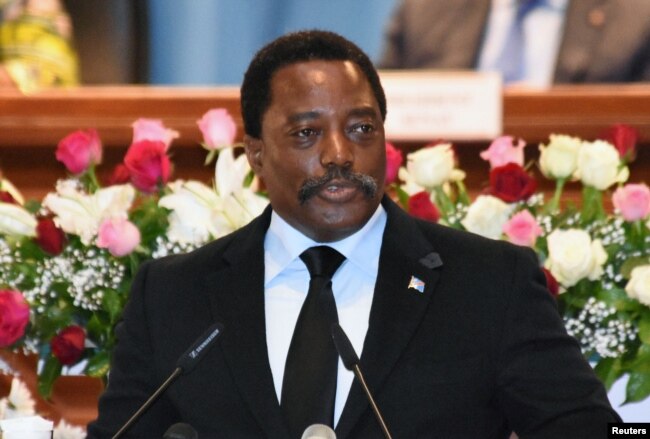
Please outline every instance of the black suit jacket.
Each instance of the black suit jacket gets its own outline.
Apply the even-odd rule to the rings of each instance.
[[[554,74],[554,83],[582,83],[650,81],[650,2],[646,0],[570,0],[567,11],[562,39]],[[380,64],[382,68],[395,68],[472,69],[476,67],[490,9],[490,0],[403,0],[394,14],[388,26]]]
[[[568,337],[532,251],[411,218],[387,198],[382,201],[389,215],[381,249],[379,272],[360,365],[395,438],[506,438],[513,428],[524,438],[606,438],[606,422],[619,419],[609,405],[604,388],[582,356],[575,341]],[[220,321],[226,326],[218,343],[191,373],[181,376],[129,432],[135,437],[159,437],[174,422],[184,421],[198,430],[200,438],[287,438],[269,364],[265,337],[263,240],[270,220],[270,209],[247,226],[192,253],[145,263],[134,282],[131,299],[117,331],[119,342],[114,355],[108,387],[100,401],[98,420],[89,426],[89,437],[109,437],[173,370],[176,359],[211,322]],[[360,387],[355,381],[336,429],[338,438],[379,438],[383,435]],[[407,287],[413,275],[425,282],[424,293]]]

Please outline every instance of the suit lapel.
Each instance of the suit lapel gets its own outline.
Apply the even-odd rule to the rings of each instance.
[[[360,365],[370,390],[376,397],[380,396],[383,384],[417,329],[429,303],[439,276],[439,269],[442,262],[425,237],[421,234],[416,223],[394,203],[386,199],[383,203],[389,216],[383,238],[378,275],[370,316],[369,328],[365,339]],[[364,411],[370,408],[362,389],[355,379],[342,415],[336,428],[337,436],[343,438],[348,436]],[[424,284],[422,293],[415,287],[419,280]]]
[[[234,380],[251,411],[268,437],[285,437],[287,433],[284,426],[269,364],[266,339],[264,296],[264,237],[270,221],[271,210],[270,206],[260,217],[238,232],[223,255],[222,267],[205,278],[205,284],[208,289],[214,319],[224,323],[224,334],[220,344]]]

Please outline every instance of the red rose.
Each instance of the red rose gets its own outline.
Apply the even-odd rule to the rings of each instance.
[[[403,156],[402,151],[396,148],[390,143],[386,142],[386,175],[385,182],[387,185],[393,183],[397,178],[399,169],[403,162]]]
[[[11,204],[17,204],[17,202],[11,194],[7,191],[0,191],[0,202],[3,202]]]
[[[85,332],[80,326],[72,325],[74,326],[69,326],[61,331],[51,340],[50,344],[53,355],[58,359],[61,364],[66,365],[70,365],[76,363],[83,353],[85,340]]]
[[[115,166],[115,167],[108,181],[109,185],[115,185],[127,183],[130,181],[130,174],[128,168],[123,164],[119,164]]]
[[[56,159],[64,164],[69,171],[74,174],[79,174],[87,170],[91,165],[95,165],[100,163],[102,159],[102,145],[97,131],[93,129],[87,130],[79,130],[72,133],[65,137],[58,143],[56,153]]]
[[[27,325],[29,321],[29,306],[20,292],[9,290],[0,290],[0,348],[8,347],[23,336]]]
[[[141,191],[149,193],[155,192],[159,186],[167,183],[171,172],[171,164],[169,158],[166,154],[166,144],[160,141],[153,141],[144,140],[134,143],[130,146],[124,159],[124,163],[129,172],[132,184]]]
[[[636,157],[636,145],[639,135],[638,131],[632,127],[624,124],[616,124],[611,127],[601,134],[601,138],[615,146],[622,160],[628,163],[632,162]]]
[[[52,255],[57,255],[62,252],[67,240],[64,231],[58,227],[57,227],[52,218],[39,218],[36,230],[37,236],[35,239],[36,243],[46,252]]]
[[[508,203],[525,200],[534,194],[537,187],[537,182],[529,175],[525,171],[520,165],[513,163],[509,163],[505,165],[493,168],[490,173],[490,186],[489,193]]]
[[[440,218],[440,213],[435,204],[431,201],[430,196],[425,190],[410,197],[408,201],[408,212],[415,217],[432,222],[437,222]]]
[[[546,280],[547,288],[553,297],[557,297],[559,294],[559,284],[557,281],[548,269],[544,268],[542,268],[542,270],[546,278]]]

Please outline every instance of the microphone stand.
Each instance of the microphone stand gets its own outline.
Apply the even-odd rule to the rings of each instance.
[[[157,399],[171,384],[183,371],[181,367],[177,367],[173,372],[153,394],[149,398],[129,419],[111,439],[117,439],[123,435],[131,426]]]
[[[358,364],[353,364],[353,371],[360,383],[365,392],[377,419],[378,420],[385,437],[388,439],[392,439],[392,437],[383,418],[375,401],[366,383],[362,373]]]

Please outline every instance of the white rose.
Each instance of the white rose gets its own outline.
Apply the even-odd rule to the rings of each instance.
[[[571,177],[575,171],[577,166],[577,157],[582,143],[580,139],[564,135],[556,135],[554,134],[550,136],[550,140],[548,145],[540,144],[539,148],[540,152],[540,157],[539,161],[542,172],[546,177],[558,179],[565,179]]]
[[[559,283],[565,287],[569,287],[574,285],[584,278],[596,281],[603,273],[603,265],[608,258],[600,240],[592,240],[587,232],[577,229],[562,230],[556,229],[547,238],[549,255],[545,263],[546,268],[550,270]]]
[[[412,176],[416,184],[429,189],[440,186],[454,177],[454,154],[450,144],[443,144],[435,146],[423,148],[407,155],[407,169],[410,176]]]
[[[488,195],[480,195],[469,208],[465,217],[460,223],[469,231],[493,239],[500,239],[503,227],[508,220],[512,207],[496,197]]]
[[[634,268],[631,273],[631,277],[625,288],[626,291],[629,297],[635,299],[644,304],[650,306],[650,265],[642,265]]]
[[[400,188],[410,196],[425,190],[425,188],[417,184],[414,177],[411,175],[405,167],[401,167],[398,172],[399,179],[404,183],[400,185]]]
[[[629,176],[629,170],[626,166],[621,167],[621,162],[619,154],[613,145],[607,142],[599,140],[594,142],[584,142],[579,152],[578,157],[576,176],[581,180],[583,184],[593,187],[599,190],[604,190],[616,183],[622,183],[626,181]]]
[[[67,233],[78,235],[85,245],[90,245],[97,232],[102,221],[109,218],[128,218],[128,211],[132,204],[135,194],[134,188],[130,185],[116,185],[101,189],[92,194],[87,194],[79,189],[76,180],[65,180],[57,183],[56,193],[47,194],[42,204],[56,215],[55,223]]]
[[[36,236],[36,231],[37,221],[31,213],[30,213],[21,206],[15,204],[0,202],[0,234],[3,234],[11,236]]]

